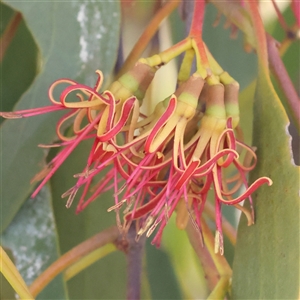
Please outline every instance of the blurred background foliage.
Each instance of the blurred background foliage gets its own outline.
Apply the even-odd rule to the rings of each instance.
[[[0,112],[48,105],[47,91],[51,83],[58,78],[67,77],[92,86],[95,79],[95,68],[101,69],[108,81],[117,61],[121,28],[127,29],[123,36],[130,36],[131,40],[123,39],[124,49],[130,49],[141,33],[133,31],[133,27],[142,29],[150,18],[153,5],[151,1],[123,2],[123,21],[121,4],[117,1],[104,1],[35,2],[27,1],[18,2],[6,0],[0,3],[1,24],[0,31],[2,36],[17,12],[21,12],[22,18],[0,64],[1,95]],[[116,223],[114,214],[105,212],[111,205],[112,192],[105,193],[82,213],[75,216],[75,205],[68,210],[60,196],[74,184],[73,174],[80,172],[84,167],[90,145],[87,141],[73,152],[36,199],[31,199],[30,194],[35,187],[29,183],[53,153],[37,148],[38,143],[50,143],[55,140],[55,123],[60,113],[23,120],[1,121],[1,243],[9,253],[27,284],[31,284],[35,278],[63,253],[100,231]],[[268,283],[280,285],[280,277],[299,279],[296,268],[290,268],[290,263],[297,267],[297,244],[299,233],[295,213],[299,199],[294,194],[297,177],[288,154],[288,138],[283,131],[284,125],[278,123],[271,132],[279,132],[280,139],[265,147],[284,147],[279,170],[276,166],[271,170],[264,166],[265,176],[279,176],[277,184],[282,187],[291,177],[295,179],[291,187],[292,192],[280,193],[280,200],[276,196],[277,190],[274,186],[272,203],[262,209],[269,210],[272,204],[273,223],[282,217],[282,223],[274,240],[269,231],[275,226],[264,220],[262,227],[255,225],[248,236],[249,228],[242,224],[240,229],[236,257],[233,246],[226,240],[225,255],[231,265],[235,256],[233,279],[236,299],[246,299],[244,282],[247,277],[248,288],[254,287],[250,298],[257,299],[262,295],[269,299],[279,299],[277,293],[266,294],[262,293],[263,286],[256,286],[255,270],[242,261],[257,259],[258,264],[263,264],[265,257],[253,257],[252,253],[268,250],[266,264],[274,264],[286,254],[284,248],[289,249],[292,259],[284,260],[277,271],[278,281],[270,279]],[[150,244],[151,239],[147,241],[144,262],[142,290],[142,299],[202,299],[208,293],[202,268],[192,248],[184,231],[178,231],[172,218],[164,233],[162,246],[159,250]],[[241,85],[241,121],[247,143],[252,140],[253,101],[255,92],[255,82],[258,73],[256,55],[244,52],[244,39],[240,32],[235,40],[230,38],[230,29],[224,29],[224,17],[216,28],[212,26],[218,12],[213,5],[208,4],[205,16],[204,39],[215,58]],[[126,257],[121,251],[115,251],[67,281],[59,275],[36,299],[123,299],[126,294]],[[291,46],[283,58],[293,82],[299,82],[299,42]],[[185,25],[177,9],[168,21],[174,43],[184,38]],[[14,292],[1,276],[1,299],[12,299]],[[277,22],[269,22],[267,28],[276,38],[281,39],[283,34]],[[234,209],[225,207],[224,212],[227,219],[237,228],[238,219]],[[280,243],[273,257],[268,238]],[[278,159],[277,151],[265,153],[273,163]],[[259,245],[255,245],[255,239],[262,239],[260,228],[268,231]],[[260,278],[268,278],[272,271],[267,266]],[[278,202],[285,203],[283,215],[277,208]],[[265,126],[264,137],[270,134],[266,123],[262,122],[259,126]],[[288,165],[290,172],[282,177],[284,167]],[[272,117],[260,112],[259,119]],[[277,117],[281,119],[283,111],[277,110]],[[291,17],[290,9],[286,9],[285,16]],[[290,238],[286,240],[284,236],[288,230]],[[263,219],[264,212],[260,210],[258,214]],[[255,178],[262,175],[259,168]],[[255,127],[260,133],[262,127]],[[276,256],[280,251],[281,257]]]

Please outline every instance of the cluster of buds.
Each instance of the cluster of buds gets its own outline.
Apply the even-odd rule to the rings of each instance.
[[[49,90],[49,98],[53,105],[47,107],[18,111],[11,113],[0,113],[4,118],[21,118],[61,110],[69,110],[57,123],[57,135],[61,141],[52,145],[39,145],[43,147],[61,147],[62,149],[42,171],[33,180],[42,180],[32,196],[35,196],[80,142],[89,139],[93,140],[85,168],[78,174],[74,175],[77,179],[76,184],[61,196],[68,197],[66,206],[70,207],[79,189],[83,188],[77,207],[77,212],[81,211],[102,193],[110,189],[114,189],[114,204],[107,210],[116,212],[118,226],[125,233],[134,220],[137,227],[137,239],[143,234],[149,236],[156,231],[153,243],[159,246],[164,228],[173,212],[177,212],[176,225],[183,230],[190,218],[197,229],[201,234],[201,218],[206,204],[209,191],[214,191],[216,230],[216,250],[223,254],[222,216],[221,209],[222,204],[232,205],[245,213],[250,224],[254,222],[253,207],[250,212],[238,203],[248,198],[252,206],[251,193],[264,183],[271,184],[271,180],[265,177],[259,178],[248,187],[246,175],[256,165],[256,156],[252,148],[242,142],[239,125],[238,84],[225,71],[217,75],[212,73],[205,75],[197,71],[191,75],[181,77],[173,94],[158,103],[153,112],[146,115],[140,112],[140,108],[145,98],[145,94],[163,61],[157,54],[155,57],[138,61],[133,68],[111,84],[107,90],[100,92],[103,79],[101,71],[97,71],[98,79],[93,88],[68,79],[61,79],[53,83]],[[55,100],[54,93],[58,86],[63,87],[60,92],[59,100]],[[64,134],[65,129],[72,119],[72,133]],[[101,179],[97,175],[104,170],[107,172]]]

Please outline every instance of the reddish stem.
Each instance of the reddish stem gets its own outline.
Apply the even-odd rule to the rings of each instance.
[[[1,47],[0,48],[0,62],[2,62],[2,61],[7,49],[12,41],[16,33],[18,27],[22,19],[22,17],[21,13],[17,12],[12,18],[8,24],[4,32],[1,37],[0,42]]]
[[[294,13],[296,20],[296,22],[299,29],[300,27],[300,4],[299,0],[292,0],[292,5],[291,3],[293,13]]]
[[[194,10],[191,27],[190,29],[189,36],[193,38],[196,42],[199,53],[203,64],[208,66],[208,61],[206,53],[204,44],[202,38],[202,31],[204,19],[205,7],[205,0],[194,0]]]
[[[189,35],[192,36],[198,36],[202,37],[202,30],[204,18],[205,6],[205,1],[203,0],[194,0],[194,10],[192,22]]]
[[[128,246],[126,254],[127,254],[127,300],[136,300],[141,299],[141,282],[142,266],[142,262],[146,238],[144,234],[137,242],[136,237],[136,226],[135,222],[133,222],[127,234],[127,238]]]
[[[276,12],[278,20],[283,29],[287,32],[289,29],[288,25],[287,25],[279,8],[275,0],[271,0],[274,8]]]
[[[286,97],[287,103],[288,111],[292,118],[299,133],[300,129],[300,100],[284,65],[280,57],[278,49],[276,45],[276,41],[269,35],[267,35],[267,41],[269,60],[270,66],[282,90]]]
[[[220,275],[208,250],[207,247],[203,246],[202,242],[202,237],[199,237],[199,233],[192,224],[189,220],[186,230],[190,242],[195,252],[198,257],[203,268],[203,269],[209,290],[212,291],[215,287],[220,279]]]
[[[180,1],[176,0],[170,0],[157,12],[144,31],[126,59],[121,69],[115,78],[118,78],[131,68],[139,58],[143,52],[146,48],[148,44],[157,31],[162,21],[179,5]]]
[[[262,20],[260,14],[258,10],[258,5],[257,1],[250,0],[246,0],[249,7],[250,15],[254,32],[255,33],[256,41],[256,48],[257,54],[258,56],[264,72],[268,72],[268,56],[265,31]]]

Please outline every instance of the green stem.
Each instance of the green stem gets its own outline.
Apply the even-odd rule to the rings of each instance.
[[[32,295],[35,297],[60,273],[68,267],[76,262],[84,256],[90,253],[96,249],[101,247],[109,243],[116,242],[119,236],[119,232],[118,227],[114,226],[103,231],[90,238],[72,249],[63,255],[56,261],[37,278],[32,284],[29,289]]]
[[[29,291],[27,286],[20,274],[19,272],[2,247],[0,245],[0,271],[4,276],[21,299],[28,300],[32,300],[34,299],[32,295]]]
[[[117,250],[116,246],[115,245],[111,243],[104,246],[95,250],[78,261],[65,270],[64,275],[64,280],[67,281],[69,280],[88,267],[97,261],[101,259],[107,255]]]
[[[178,56],[192,47],[192,42],[190,38],[187,38],[174,45],[168,49],[158,54],[156,54],[150,57],[145,58],[141,58],[139,61],[152,67],[156,66],[160,66],[166,64],[173,59]]]
[[[189,240],[195,252],[198,257],[203,268],[203,270],[205,274],[205,278],[207,282],[207,285],[210,291],[214,289],[218,282],[220,277],[217,269],[207,248],[203,244],[202,238],[199,233],[190,220],[189,221],[186,230]]]

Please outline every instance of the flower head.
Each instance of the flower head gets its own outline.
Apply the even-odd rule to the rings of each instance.
[[[152,242],[159,246],[164,228],[173,212],[177,211],[177,224],[179,228],[184,229],[189,218],[201,234],[201,221],[210,189],[214,191],[216,230],[216,251],[223,253],[222,217],[221,208],[222,204],[235,206],[246,214],[249,224],[253,224],[254,214],[242,207],[239,203],[248,198],[252,206],[251,193],[264,183],[271,184],[271,179],[264,177],[260,178],[248,187],[246,175],[254,168],[256,161],[254,150],[239,139],[238,85],[225,71],[218,76],[211,74],[204,79],[200,73],[196,72],[184,80],[180,79],[180,84],[171,96],[158,103],[152,114],[146,115],[140,113],[140,107],[157,68],[148,65],[146,60],[142,60],[116,81],[111,84],[107,90],[100,92],[103,79],[102,73],[97,70],[98,80],[93,88],[68,79],[61,79],[53,83],[49,90],[49,96],[52,106],[9,113],[1,113],[2,117],[13,118],[27,117],[64,109],[69,111],[58,121],[56,129],[59,142],[52,145],[40,145],[44,147],[62,147],[62,149],[42,171],[33,180],[42,180],[32,196],[35,196],[80,142],[89,138],[93,141],[84,170],[74,176],[77,180],[76,184],[61,196],[68,197],[66,206],[70,207],[79,189],[84,188],[77,206],[77,212],[81,211],[102,193],[110,189],[114,189],[114,204],[107,211],[116,211],[118,228],[126,232],[133,220],[137,225],[137,239],[145,232],[148,237],[159,227]],[[54,98],[54,90],[60,85],[64,85],[58,101]],[[92,186],[92,182],[102,170],[106,170],[106,175]],[[72,134],[63,132],[72,119]],[[245,151],[244,160],[240,160],[241,149]],[[123,222],[119,212],[124,214]],[[74,93],[78,101],[73,100]],[[236,174],[231,175],[234,169]],[[245,191],[240,192],[243,186]]]
[[[138,236],[146,232],[149,237],[158,225],[161,225],[153,241],[159,246],[162,233],[170,215],[177,209],[177,223],[179,228],[185,228],[189,216],[195,225],[201,233],[201,219],[209,191],[212,187],[215,194],[216,230],[216,249],[223,253],[223,243],[221,219],[221,204],[232,205],[243,211],[247,216],[249,225],[254,222],[254,215],[238,204],[248,198],[252,206],[251,193],[264,183],[271,184],[271,180],[265,177],[257,179],[251,186],[247,184],[246,174],[255,167],[256,157],[253,150],[235,137],[235,130],[238,124],[238,86],[235,82],[225,85],[208,80],[204,89],[202,80],[197,81],[194,74],[184,86],[180,87],[176,92],[177,96],[171,97],[164,113],[157,120],[150,132],[146,130],[147,138],[142,134],[135,139],[139,140],[142,136],[145,141],[144,145],[139,145],[139,150],[144,149],[144,156],[139,163],[134,164],[132,173],[127,175],[124,197],[115,207],[118,211],[121,205],[127,202],[125,218],[125,225],[134,220],[139,220]],[[185,130],[195,117],[200,119],[199,129],[192,135]],[[199,95],[206,103],[205,112],[203,116],[196,114],[197,105]],[[239,153],[242,148],[247,152],[243,163],[239,159]],[[234,167],[237,171],[236,175],[227,177],[227,172]],[[244,185],[246,191],[234,198],[234,194]],[[131,160],[127,158],[129,165]],[[229,184],[234,186],[229,188]],[[188,93],[192,91],[196,93]]]

